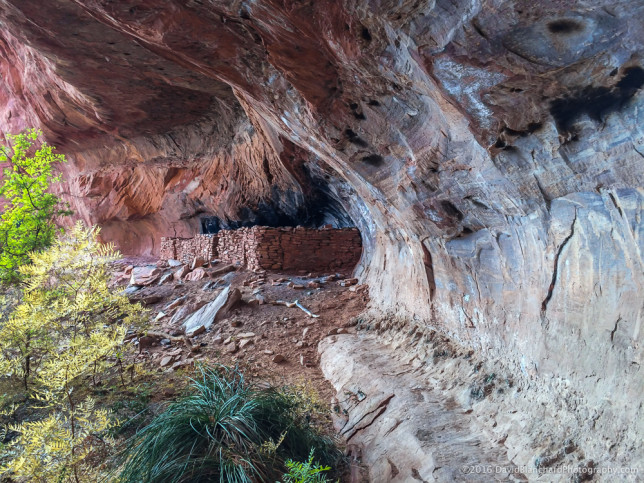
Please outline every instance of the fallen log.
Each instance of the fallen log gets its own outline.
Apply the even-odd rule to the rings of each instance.
[[[289,308],[298,307],[310,317],[315,318],[319,318],[320,316],[312,313],[312,312],[299,303],[299,300],[295,300],[294,302],[289,302],[278,300],[273,302],[272,303],[272,304],[277,305],[283,305]]]

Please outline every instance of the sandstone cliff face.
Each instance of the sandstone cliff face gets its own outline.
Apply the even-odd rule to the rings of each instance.
[[[491,358],[497,358],[526,380],[551,388],[574,417],[568,429],[593,434],[592,452],[599,458],[625,461],[633,451],[633,435],[642,430],[641,316],[643,287],[644,131],[643,2],[594,0],[585,2],[480,0],[387,1],[210,1],[0,0],[0,122],[5,132],[36,125],[70,157],[65,190],[81,218],[105,225],[104,234],[127,252],[155,253],[158,237],[198,230],[202,214],[223,219],[327,219],[346,226],[348,216],[362,231],[365,249],[357,274],[371,287],[372,313],[381,320],[380,329],[416,336],[434,328]]]

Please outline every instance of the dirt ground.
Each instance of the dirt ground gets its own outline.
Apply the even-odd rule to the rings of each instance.
[[[139,346],[137,358],[164,373],[171,373],[176,369],[183,369],[198,361],[231,365],[239,364],[247,375],[279,385],[307,383],[313,387],[324,401],[330,401],[335,393],[329,383],[325,380],[319,367],[318,342],[323,338],[338,331],[354,332],[358,317],[368,301],[366,286],[341,286],[341,282],[350,274],[319,274],[297,275],[268,272],[257,273],[239,269],[215,278],[207,278],[197,281],[174,281],[159,286],[157,282],[131,295],[131,299],[143,302],[150,311],[150,327],[146,332],[154,337],[130,337],[130,343]],[[205,332],[190,339],[191,348],[183,340],[182,323],[188,315],[215,298],[227,285],[240,290],[243,298],[223,320],[216,322]],[[139,266],[152,263],[150,259],[124,259],[117,264],[121,269],[128,265]],[[311,317],[299,308],[273,304],[277,301],[294,302],[295,300],[318,317]],[[172,337],[166,338],[159,335],[165,333]],[[120,285],[126,285],[125,276]]]

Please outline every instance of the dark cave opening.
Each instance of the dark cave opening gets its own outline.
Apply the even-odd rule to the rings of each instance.
[[[340,202],[332,193],[329,184],[328,176],[322,177],[311,173],[306,165],[302,165],[310,184],[304,203],[297,204],[295,195],[291,193],[281,193],[275,190],[270,201],[262,202],[253,207],[244,207],[239,210],[234,219],[225,219],[214,215],[202,214],[200,218],[201,228],[201,234],[213,234],[223,230],[229,230],[258,225],[273,227],[291,227],[302,226],[308,228],[319,228],[326,225],[331,225],[335,228],[347,228],[356,226],[354,222]]]

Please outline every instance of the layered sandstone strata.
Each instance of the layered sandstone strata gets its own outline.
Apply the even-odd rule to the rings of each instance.
[[[623,463],[642,458],[638,435],[644,433],[642,347],[644,133],[643,1],[597,0],[582,2],[504,0],[368,1],[216,1],[0,0],[0,122],[4,131],[39,125],[70,159],[64,190],[80,218],[104,225],[103,234],[129,253],[158,253],[160,236],[187,236],[198,231],[204,215],[228,224],[245,220],[274,226],[306,220],[360,228],[365,249],[356,274],[370,286],[371,318],[407,351],[422,350],[425,338],[437,330],[490,360],[498,360],[521,381],[542,387],[544,397],[534,409],[534,421],[561,414],[559,435],[544,441],[533,431],[535,449],[569,437],[580,441],[588,458]],[[522,452],[539,454],[524,441]]]

